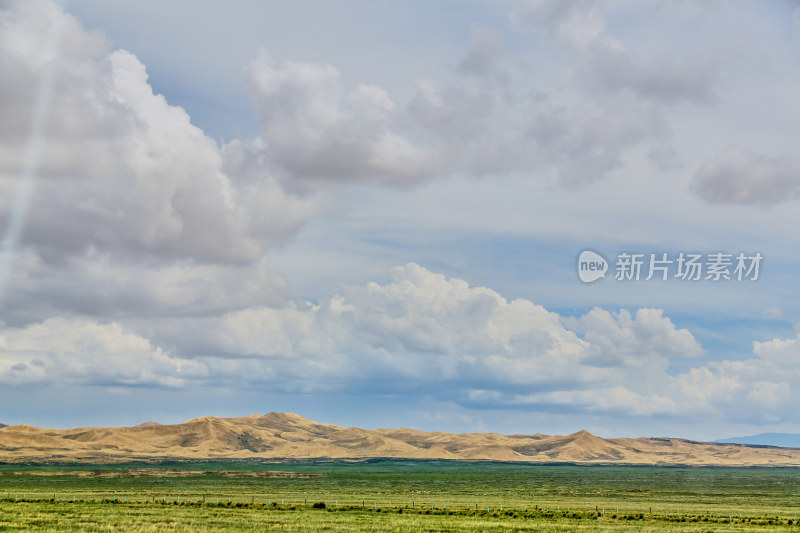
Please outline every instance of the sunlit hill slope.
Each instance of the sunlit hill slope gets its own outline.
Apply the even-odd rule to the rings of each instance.
[[[57,430],[18,425],[0,428],[0,461],[111,461],[177,459],[314,459],[321,458],[353,460],[382,457],[389,458],[513,461],[538,463],[621,464],[658,465],[800,466],[800,449],[734,444],[697,442],[674,438],[624,438],[604,439],[583,431],[566,436],[528,435],[504,435],[493,433],[458,434],[401,429],[385,429],[371,430],[318,423],[294,414],[272,412],[267,414],[236,418],[200,417],[181,424],[163,425],[151,423],[130,427]]]

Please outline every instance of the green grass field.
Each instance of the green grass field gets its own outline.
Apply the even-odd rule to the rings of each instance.
[[[254,531],[272,529],[287,531],[771,531],[785,529],[800,531],[800,469],[771,468],[588,467],[569,465],[537,465],[435,461],[375,461],[363,463],[282,463],[230,462],[100,465],[0,465],[0,530],[169,531]]]

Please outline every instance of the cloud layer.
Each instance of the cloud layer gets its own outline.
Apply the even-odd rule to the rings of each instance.
[[[214,386],[264,387],[287,392],[318,393],[336,391],[352,394],[424,394],[472,408],[538,409],[627,415],[738,416],[743,412],[737,399],[754,406],[748,416],[760,417],[758,406],[770,408],[773,417],[792,404],[797,338],[754,344],[754,358],[740,362],[711,363],[673,376],[668,372],[672,359],[696,358],[705,352],[688,330],[678,328],[656,308],[613,313],[597,308],[578,318],[566,319],[527,300],[508,301],[495,292],[410,264],[394,269],[390,283],[350,287],[318,305],[284,308],[255,307],[215,317],[170,319],[141,328],[87,319],[49,319],[26,327],[8,330],[0,340],[3,382],[10,384],[51,382],[58,380],[96,385],[173,387]]]
[[[151,90],[144,65],[128,51],[111,49],[100,35],[89,33],[48,1],[14,2],[4,9],[0,42],[4,97],[0,102],[0,139],[0,218],[7,220],[16,200],[16,187],[22,167],[24,133],[37,104],[31,97],[44,70],[52,69],[55,87],[38,174],[25,227],[24,242],[9,284],[5,320],[12,322],[45,316],[52,311],[115,315],[127,308],[130,314],[228,308],[251,304],[256,293],[262,302],[286,296],[284,281],[263,269],[263,255],[269,247],[282,242],[318,211],[316,199],[288,194],[260,160],[260,141],[234,141],[221,148],[190,122],[188,115]],[[57,57],[46,57],[37,37],[59,21],[62,27]]]
[[[379,84],[355,81],[330,61],[273,58],[263,49],[242,70],[261,132],[254,138],[217,141],[194,124],[187,112],[153,90],[145,65],[132,52],[114,48],[102,33],[88,31],[49,0],[0,2],[0,226],[5,230],[19,203],[18,190],[41,80],[51,75],[55,85],[21,246],[2,250],[1,262],[14,265],[0,301],[0,382],[11,387],[53,385],[183,391],[210,388],[288,393],[430,398],[469,410],[503,410],[607,416],[745,419],[753,423],[796,422],[798,338],[761,339],[745,357],[707,351],[690,327],[681,327],[658,305],[623,310],[607,295],[608,308],[591,304],[578,313],[556,313],[528,298],[512,298],[412,262],[393,269],[387,279],[362,276],[358,282],[303,300],[270,265],[269,254],[292,241],[303,228],[359,209],[346,200],[356,190],[422,190],[426,184],[462,180],[497,184],[497,196],[538,195],[554,189],[569,200],[572,191],[584,191],[592,206],[565,203],[562,209],[578,228],[602,226],[608,214],[595,207],[620,196],[619,184],[656,183],[674,207],[698,199],[734,211],[748,204],[766,208],[797,199],[800,181],[796,159],[730,139],[707,144],[695,142],[701,133],[673,139],[702,120],[691,117],[725,104],[737,67],[714,46],[646,46],[618,17],[642,15],[636,8],[615,2],[526,1],[512,6],[505,26],[487,22],[465,29],[462,51],[446,68],[410,79],[405,100]],[[560,224],[529,208],[511,233]],[[713,19],[713,7],[670,10],[678,22]],[[640,213],[663,199],[638,197],[630,186],[630,207]],[[654,40],[663,39],[663,12],[655,10]],[[481,220],[484,205],[478,199],[464,218]],[[503,190],[504,178],[527,184],[523,192]],[[47,47],[47,32],[60,24],[58,46]],[[327,267],[314,257],[305,267],[319,275]],[[621,214],[618,227],[634,226]]]

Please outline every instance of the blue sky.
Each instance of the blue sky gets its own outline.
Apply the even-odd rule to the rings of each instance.
[[[14,0],[0,4],[0,227],[4,232],[0,274],[0,397],[7,406],[0,421],[55,427],[175,422],[202,415],[237,416],[276,409],[342,425],[520,433],[570,433],[583,428],[603,436],[669,435],[708,440],[747,433],[800,431],[795,405],[800,398],[800,313],[795,292],[800,165],[795,147],[800,114],[794,94],[800,77],[800,8],[793,2],[483,1],[401,2],[129,2]],[[614,265],[618,253],[762,253],[758,281],[615,281]],[[611,263],[608,278],[586,285],[576,275],[578,253],[596,249]],[[18,239],[12,231],[14,217],[25,222]]]

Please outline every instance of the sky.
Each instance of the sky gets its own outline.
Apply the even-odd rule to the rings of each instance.
[[[602,436],[670,436],[706,440],[765,432],[800,432],[800,305],[795,288],[800,264],[800,160],[796,148],[800,118],[800,4],[786,0],[724,2],[502,0],[227,2],[194,1],[0,0],[0,422],[62,428],[180,422],[196,417],[289,411],[322,422],[351,426],[477,432],[568,434],[583,429]]]

